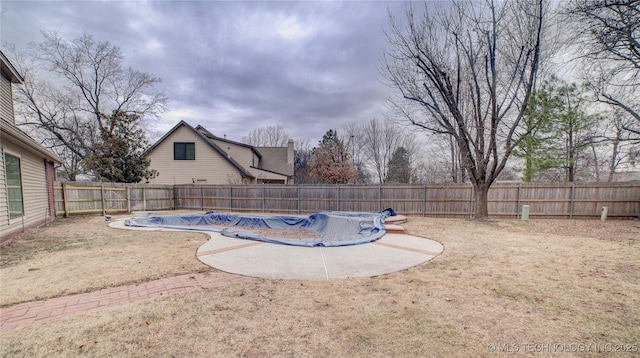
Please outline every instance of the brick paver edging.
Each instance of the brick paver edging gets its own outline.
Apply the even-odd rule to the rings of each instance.
[[[235,283],[254,279],[249,277],[222,272],[202,273],[188,274],[160,279],[139,284],[108,288],[92,292],[18,304],[0,309],[0,334],[8,332],[14,329],[34,324],[47,322],[109,307],[117,306],[166,295],[190,292],[224,286]]]

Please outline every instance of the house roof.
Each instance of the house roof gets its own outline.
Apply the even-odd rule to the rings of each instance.
[[[0,119],[0,137],[5,139],[8,137],[16,139],[16,144],[31,152],[51,161],[57,164],[63,163],[59,157],[52,153],[51,153],[12,123],[9,122],[3,119]]]
[[[275,174],[287,177],[287,176],[291,176],[285,173],[275,171],[263,168],[252,166],[249,168],[256,170],[269,173]]]
[[[197,125],[196,130],[197,130],[207,137],[211,139],[218,140],[223,142],[232,144],[244,147],[250,149],[255,153],[261,158],[262,158],[262,153],[261,153],[254,147],[250,145],[240,142],[238,142],[216,136],[201,125]]]
[[[181,121],[169,131],[146,151],[145,155],[151,152],[156,148],[167,138],[172,134],[179,128],[183,126],[191,130],[215,151],[223,157],[239,171],[243,177],[249,177],[253,178],[254,176],[240,164],[232,158],[217,145],[208,139],[205,134],[193,127],[184,121]],[[200,126],[197,127],[204,129]]]
[[[2,51],[0,49],[0,68],[2,72],[8,75],[8,77],[13,83],[22,84],[24,80],[23,78],[11,63]]]
[[[287,163],[288,155],[288,147],[257,147],[256,149],[264,155],[262,162],[262,169],[269,171],[280,174],[291,176],[293,176],[293,166]]]

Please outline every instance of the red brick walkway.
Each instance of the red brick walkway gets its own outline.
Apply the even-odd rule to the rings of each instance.
[[[98,291],[18,304],[0,309],[0,334],[5,333],[14,329],[34,324],[47,322],[105,308],[111,307],[172,294],[184,293],[228,285],[233,283],[251,280],[253,278],[221,272],[213,272],[211,273],[203,273],[189,274],[165,278],[134,285],[106,288]]]

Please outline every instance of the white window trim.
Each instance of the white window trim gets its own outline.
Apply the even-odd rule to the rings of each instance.
[[[3,147],[2,155],[3,157],[3,167],[5,179],[5,183],[6,203],[7,211],[8,225],[10,226],[18,222],[22,222],[26,217],[24,189],[23,161],[22,157],[20,153],[9,150]],[[20,161],[20,178],[22,205],[22,215],[18,217],[11,218],[9,207],[9,195],[7,175],[6,170],[6,166],[5,153],[18,158]]]

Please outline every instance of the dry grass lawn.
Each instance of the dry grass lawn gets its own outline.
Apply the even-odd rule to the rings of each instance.
[[[206,234],[183,232],[162,232],[118,230],[109,227],[102,216],[86,216],[57,220],[46,227],[30,230],[0,248],[0,307],[18,303],[96,290],[102,288],[142,282],[164,277],[193,272],[211,270],[196,259],[195,253],[198,247],[210,237]]]
[[[562,356],[640,356],[640,221],[618,221],[536,220],[525,223],[513,220],[484,223],[450,219],[412,218],[404,225],[410,233],[443,242],[446,251],[432,261],[408,270],[374,278],[322,281],[284,280],[255,280],[220,288],[145,301],[15,330],[0,336],[0,356],[41,357],[87,356],[214,357],[449,357],[494,356],[496,351],[549,357],[562,349]],[[195,258],[195,250],[207,237],[196,233],[154,233],[109,229],[100,217],[65,219],[24,235],[9,246],[2,247],[1,288],[3,305],[177,274],[206,270]]]

